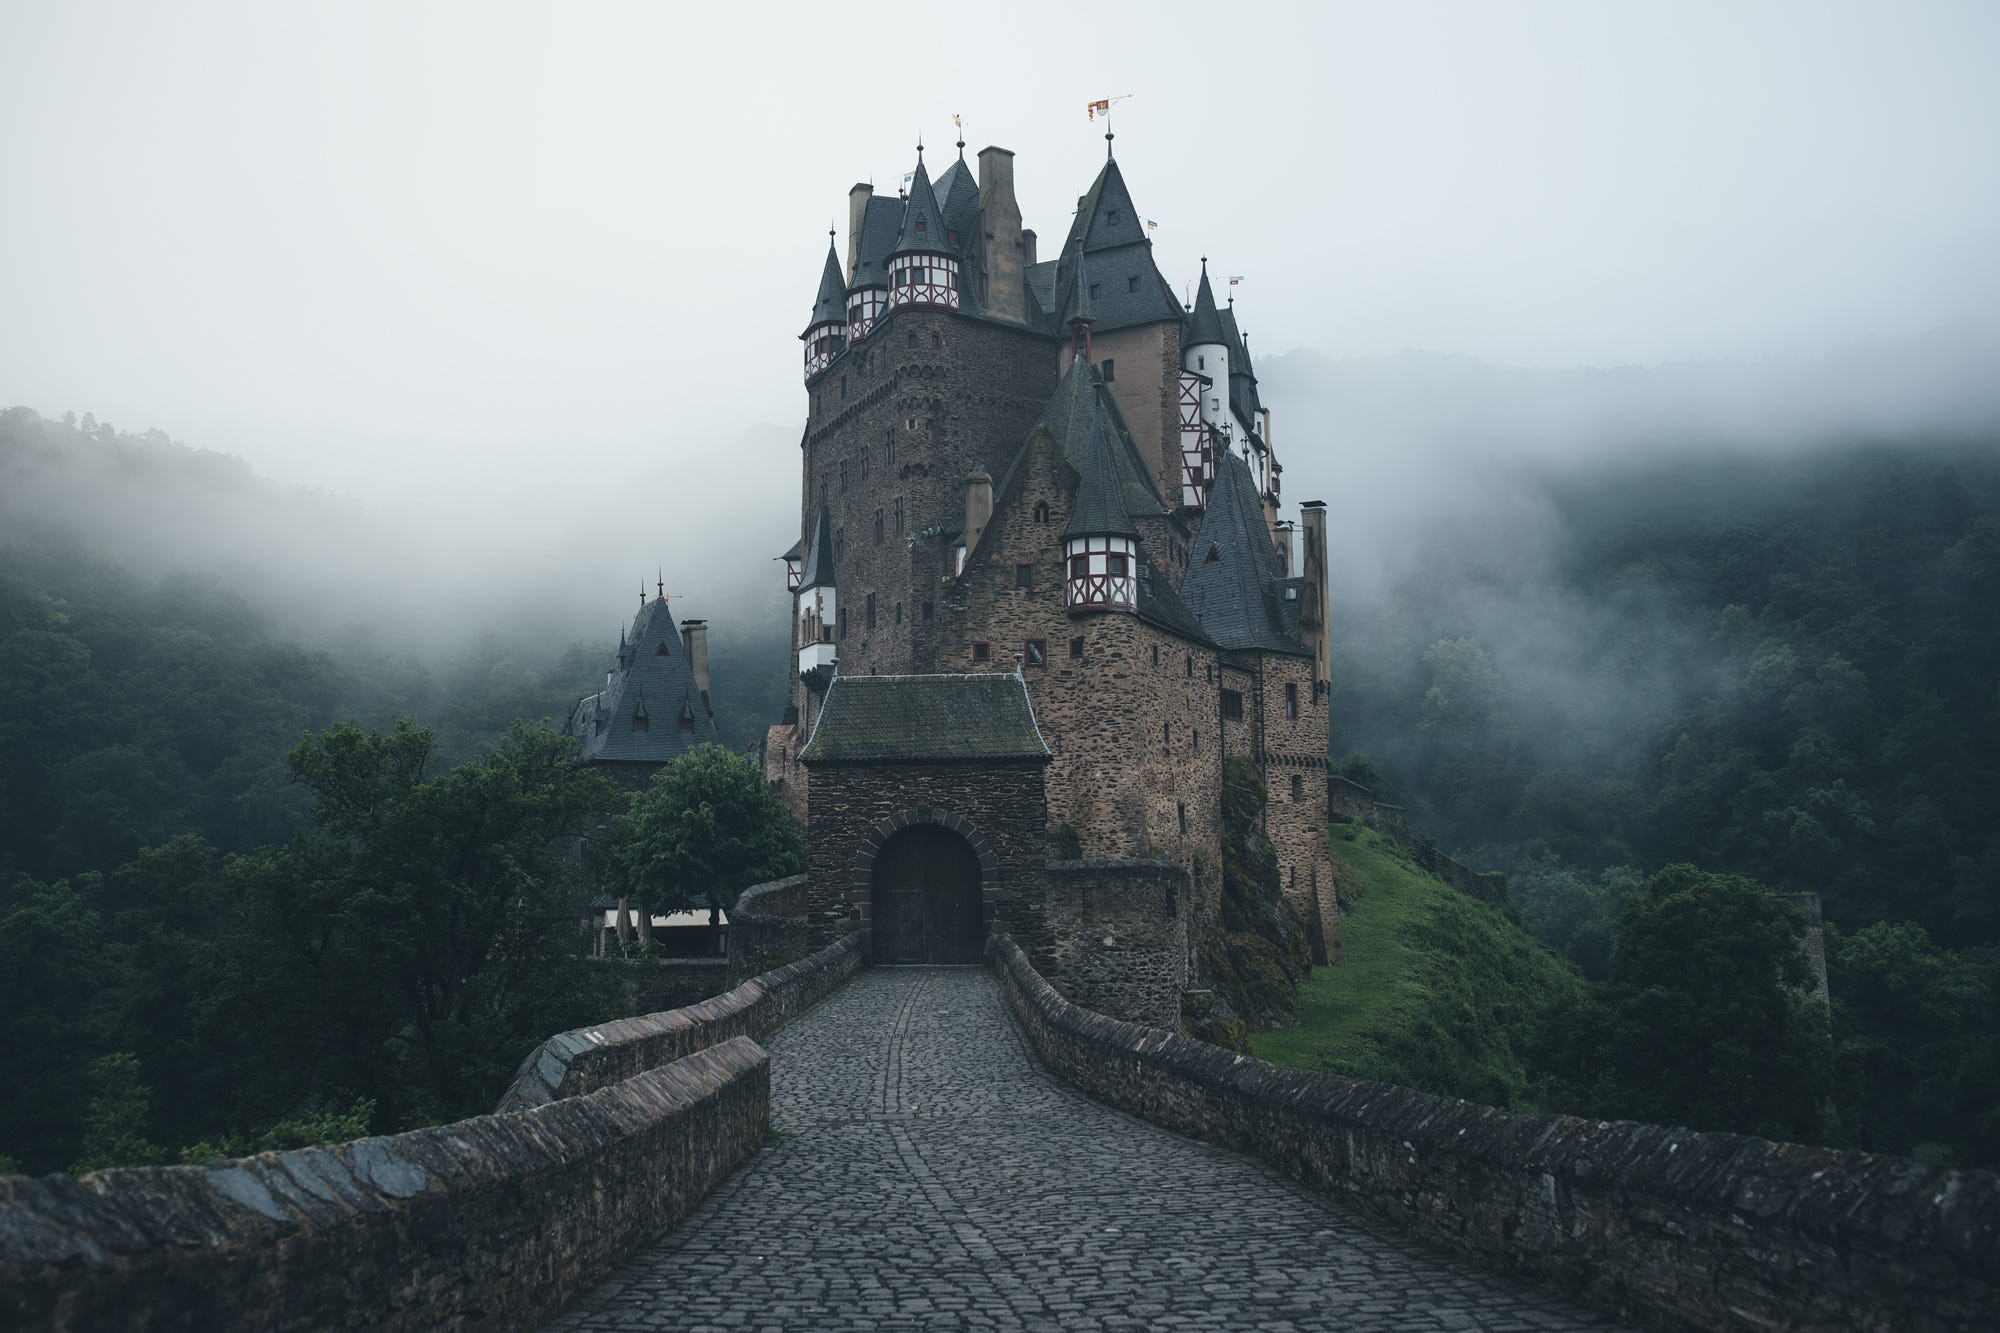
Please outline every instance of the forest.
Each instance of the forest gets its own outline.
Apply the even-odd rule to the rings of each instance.
[[[1585,464],[1509,463],[1519,503],[1480,523],[1383,519],[1364,486],[1329,486],[1330,517],[1351,543],[1333,570],[1334,761],[1457,857],[1508,876],[1512,913],[1589,984],[1523,1051],[1542,1103],[1592,1113],[1708,1118],[1705,1127],[1806,1133],[1752,1103],[1692,1104],[1646,1082],[1648,1054],[1693,1032],[1774,1036],[1686,1057],[1785,1073],[1832,1111],[1810,1130],[1825,1140],[1969,1163],[2000,1159],[2000,448],[1959,438],[1887,438],[1796,450],[1658,449]],[[370,617],[368,549],[397,541],[327,497],[278,489],[221,455],[17,408],[0,414],[0,1046],[22,1081],[0,1116],[0,1154],[35,1171],[283,1143],[422,1122],[489,1102],[525,1045],[604,1003],[550,924],[569,907],[506,888],[549,878],[536,839],[597,796],[562,765],[551,725],[603,679],[617,624],[580,636],[576,608],[512,593],[451,614],[406,585]],[[1702,976],[1790,968],[1790,924],[1763,888],[1823,896],[1832,1012],[1823,1052],[1786,1042],[1784,1013],[1701,1003]],[[782,604],[745,591],[710,621],[718,722],[728,748],[747,749],[782,707],[786,658]],[[456,898],[378,888],[390,864],[446,866]],[[436,912],[480,923],[456,953]],[[279,530],[305,554],[258,561]],[[1354,558],[1353,534],[1366,531],[1385,558]]]
[[[1669,920],[1647,881],[1675,864],[1823,898],[1833,1022],[1830,1069],[1816,1082],[1838,1112],[1819,1132],[1838,1141],[1956,1161],[2000,1161],[2000,455],[1991,442],[1876,440],[1795,453],[1640,460],[1537,477],[1535,519],[1504,530],[1435,528],[1396,577],[1335,595],[1334,756],[1343,772],[1408,808],[1412,823],[1469,864],[1505,872],[1522,923],[1598,983],[1606,1005],[1595,1046],[1544,1051],[1568,1076],[1568,1103],[1608,1114],[1662,1114],[1657,1104],[1620,1095],[1612,1069],[1661,1059],[1671,1005],[1699,992],[1698,919]],[[1765,1051],[1766,1071],[1796,1052]]]

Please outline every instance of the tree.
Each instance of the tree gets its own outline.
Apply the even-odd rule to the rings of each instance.
[[[1609,978],[1591,1001],[1559,1018],[1554,1062],[1573,1084],[1570,1096],[1596,1114],[1809,1142],[1821,1139],[1831,1084],[1826,1014],[1807,993],[1814,979],[1803,946],[1803,916],[1782,899],[1745,877],[1706,873],[1690,865],[1674,865],[1651,877],[1644,894],[1629,896],[1620,918]]]
[[[798,873],[804,866],[803,833],[753,762],[712,744],[694,748],[660,770],[613,822],[611,833],[597,854],[602,880],[617,893],[643,902],[650,911],[668,911],[700,906],[730,907],[743,889]]]

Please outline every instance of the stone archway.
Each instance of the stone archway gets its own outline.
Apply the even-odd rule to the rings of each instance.
[[[869,907],[873,961],[880,963],[974,963],[980,961],[991,916],[988,904],[996,896],[997,860],[985,839],[963,820],[944,811],[919,810],[900,813],[871,831],[856,864],[856,887]]]

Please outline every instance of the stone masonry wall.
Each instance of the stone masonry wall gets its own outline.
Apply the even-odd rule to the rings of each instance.
[[[991,850],[996,878],[986,886],[989,921],[998,916],[1026,939],[1040,939],[1047,817],[1043,789],[1043,762],[813,765],[813,800],[808,832],[808,940],[817,947],[864,922],[870,901],[863,858],[875,829],[905,814],[926,822],[943,822],[941,815],[956,816],[978,833]]]
[[[839,537],[835,560],[838,598],[845,624],[835,642],[843,672],[851,674],[928,672],[933,621],[923,611],[948,571],[949,547],[940,534],[963,523],[965,474],[980,463],[997,479],[1012,460],[1057,384],[1053,339],[1025,328],[935,310],[906,308],[889,315],[810,386],[801,514],[802,528],[822,502]],[[808,729],[817,712],[796,682],[791,697]],[[875,627],[865,624],[870,593],[876,597]],[[875,538],[875,514],[882,515],[882,537]]]
[[[1281,886],[1308,925],[1316,965],[1339,961],[1342,954],[1336,884],[1327,842],[1329,803],[1327,783],[1328,697],[1313,690],[1311,658],[1278,654],[1262,654],[1258,706],[1263,738],[1262,769],[1269,793],[1264,825],[1278,858]],[[1289,712],[1287,686],[1296,702],[1296,717]]]
[[[1366,1081],[1286,1070],[1196,1040],[1094,1014],[1063,998],[1010,941],[1000,940],[995,955],[1008,1000],[1049,1068],[1095,1097],[1171,1128],[1235,1148],[1421,1236],[1507,1268],[1531,1272],[1658,1328],[1946,1330],[1988,1326],[2000,1304],[2000,1174],[1927,1168],[1911,1160],[1649,1125],[1508,1112]]]
[[[1136,1022],[1174,1030],[1179,1027],[1182,991],[1189,985],[1189,916],[1191,885],[1186,871],[1170,862],[1084,860],[1052,863],[1048,866],[1047,945],[1036,964],[1072,1003]]]
[[[744,890],[731,911],[727,963],[729,988],[803,958],[808,952],[805,919],[808,880],[804,874]]]
[[[1052,753],[1047,782],[1050,821],[1076,827],[1086,857],[1172,860],[1188,868],[1196,883],[1196,938],[1214,920],[1219,885],[1221,746],[1216,653],[1122,611],[1071,615],[1065,610],[1062,535],[1072,502],[1058,448],[1038,431],[1017,477],[997,503],[986,540],[944,595],[945,620],[938,641],[938,668],[951,671],[1010,670],[1029,639],[1046,644],[1044,665],[1021,667],[1043,736]],[[988,644],[988,663],[974,662],[974,643]],[[1016,570],[1027,565],[1031,587],[1020,587]],[[1142,546],[1142,558],[1161,555]]]
[[[1106,360],[1114,362],[1113,375],[1107,386],[1133,439],[1151,469],[1155,487],[1171,506],[1179,503],[1181,477],[1179,430],[1179,378],[1181,371],[1180,327],[1176,322],[1163,322],[1092,334],[1092,361],[1101,374]],[[1182,567],[1175,567],[1172,575],[1178,586]]]
[[[759,1039],[823,998],[865,963],[865,938],[852,933],[815,954],[741,984],[725,994],[680,1009],[610,1022],[555,1035],[530,1052],[498,1106],[500,1112],[516,1111],[590,1093],[738,1036]]]
[[[769,1059],[750,1039],[736,1038],[590,1095],[386,1137],[194,1166],[105,1171],[84,1178],[0,1176],[0,1329],[71,1330],[211,1329],[324,1330],[511,1329],[533,1327],[641,1244],[676,1224],[762,1140],[768,1117]]]

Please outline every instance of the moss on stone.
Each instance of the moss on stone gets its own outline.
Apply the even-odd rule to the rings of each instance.
[[[1223,870],[1219,928],[1202,947],[1201,978],[1215,996],[1204,1015],[1185,1018],[1191,1035],[1242,1050],[1247,1030],[1280,1026],[1296,1021],[1300,984],[1311,970],[1310,943],[1303,920],[1282,891],[1277,856],[1262,827],[1267,790],[1256,768],[1247,758],[1231,759],[1225,770],[1223,798]]]

